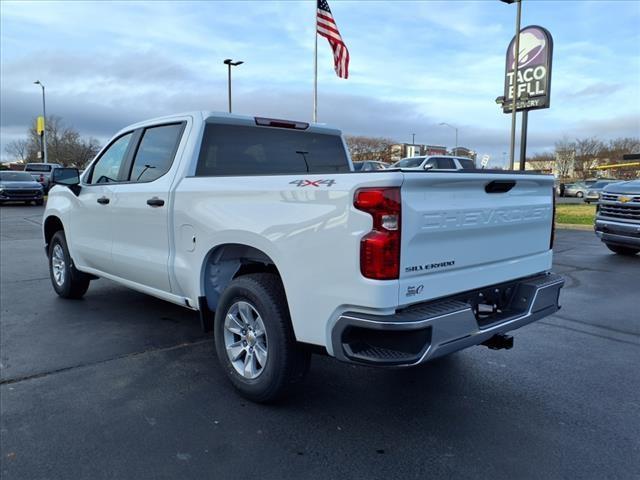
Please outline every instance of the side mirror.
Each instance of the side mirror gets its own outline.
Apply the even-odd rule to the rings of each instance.
[[[434,168],[434,165],[432,164],[427,164],[424,166],[424,170],[430,170]]]
[[[80,190],[80,185],[79,170],[76,168],[56,168],[52,170],[51,179],[51,183],[54,185],[60,185],[69,187],[77,196]]]

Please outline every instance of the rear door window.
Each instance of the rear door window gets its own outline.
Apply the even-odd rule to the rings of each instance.
[[[204,135],[196,172],[196,176],[229,176],[279,174],[348,172],[350,168],[341,136],[288,129],[231,125],[209,124],[205,128]]]
[[[181,136],[184,126],[183,122],[177,124],[165,125],[146,128],[142,135],[141,140],[134,159],[129,179],[133,182],[151,182],[164,175],[170,168],[173,162],[175,155]]]
[[[458,159],[458,161],[461,165],[464,170],[471,170],[475,169],[475,164],[473,160],[469,159]]]
[[[442,169],[456,169],[455,163],[454,163],[453,159],[449,158],[438,158],[437,161],[437,167],[435,168]]]

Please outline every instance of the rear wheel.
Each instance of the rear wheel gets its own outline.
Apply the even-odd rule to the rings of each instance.
[[[257,402],[270,402],[281,398],[289,389],[303,378],[308,369],[310,361],[310,353],[300,348],[296,342],[292,328],[284,290],[280,279],[277,275],[266,273],[258,273],[241,276],[232,281],[221,297],[216,312],[214,326],[215,345],[218,359],[232,383],[244,397]]]
[[[628,247],[619,246],[610,244],[606,244],[607,248],[608,248],[613,252],[617,254],[628,256],[633,256],[640,252],[640,249],[639,249]]]
[[[77,299],[82,297],[86,292],[89,286],[90,276],[77,270],[74,265],[70,256],[64,232],[60,230],[53,235],[49,245],[49,258],[50,276],[53,287],[57,294],[64,298],[70,298]]]

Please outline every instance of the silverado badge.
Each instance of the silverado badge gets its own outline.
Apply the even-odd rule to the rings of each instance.
[[[625,196],[621,196],[617,199],[622,203],[626,203],[631,201],[632,199],[629,197]]]

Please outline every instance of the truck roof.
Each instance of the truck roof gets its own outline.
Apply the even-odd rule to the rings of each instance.
[[[295,120],[246,115],[232,114],[225,112],[209,111],[204,110],[200,111],[191,111],[153,118],[135,123],[122,128],[118,133],[154,124],[181,120],[187,117],[192,117],[198,121],[251,126],[256,126],[256,119],[261,118],[268,118],[272,120],[278,120],[282,122],[303,123],[309,126],[303,130],[312,132],[336,135],[341,135],[342,131],[326,124]]]

